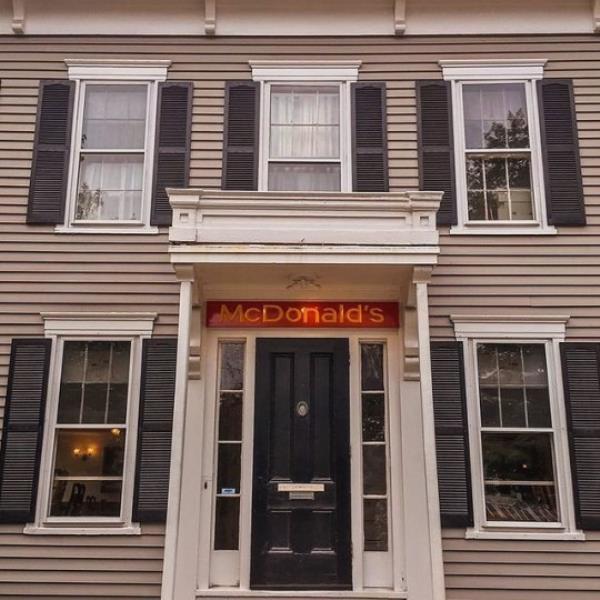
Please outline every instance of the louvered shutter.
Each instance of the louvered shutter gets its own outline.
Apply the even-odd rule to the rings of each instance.
[[[0,459],[0,523],[25,523],[34,519],[43,433],[49,364],[51,351],[51,339],[14,339],[12,344]]]
[[[431,359],[437,464],[440,502],[441,520],[443,527],[463,527],[472,526],[473,522],[467,416],[462,342],[431,342]]]
[[[158,111],[152,203],[151,212],[151,225],[171,225],[172,213],[166,188],[184,188],[188,186],[190,154],[193,84],[189,82],[160,82],[158,93]]]
[[[161,522],[165,520],[167,510],[175,383],[177,340],[173,338],[152,338],[143,341],[141,384],[136,476],[133,517],[137,522]]]
[[[63,224],[67,185],[70,153],[73,101],[75,82],[66,80],[56,81],[45,80],[40,82],[37,116],[28,203],[27,222],[31,224]]]
[[[450,82],[438,80],[416,81],[418,133],[419,171],[420,189],[424,191],[444,191],[437,217],[437,225],[452,225],[457,223],[457,216],[452,119],[451,91]]]
[[[576,116],[572,80],[550,79],[538,80],[538,89],[546,197],[548,208],[548,219],[551,224],[560,225],[582,226],[586,223]]]
[[[385,82],[360,82],[352,84],[352,135],[353,157],[353,192],[384,192],[389,191],[387,139],[386,89]]]
[[[258,155],[259,133],[259,101],[260,91],[259,82],[249,81],[228,81],[225,88],[225,109],[222,186],[223,190],[250,191],[258,189]]]
[[[568,420],[573,484],[578,528],[590,530],[600,530],[600,345],[595,343],[561,343],[564,386]]]

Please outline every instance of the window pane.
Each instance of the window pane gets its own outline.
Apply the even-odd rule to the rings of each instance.
[[[386,474],[386,446],[382,444],[380,445],[363,445],[363,469],[364,495],[382,495],[386,494],[387,487]]]
[[[219,418],[219,440],[241,441],[242,437],[242,393],[220,393]]]
[[[223,489],[233,490],[233,493],[240,493],[241,463],[241,444],[237,443],[220,443],[218,446],[218,486],[217,493],[224,493]]]
[[[363,441],[385,441],[385,396],[382,392],[381,394],[362,394],[362,421]]]
[[[483,427],[501,427],[500,405],[497,388],[486,388],[480,387],[480,400],[481,422]]]
[[[79,182],[76,213],[76,220],[139,220],[141,216],[141,207],[144,159],[143,155],[102,154],[104,155],[86,155],[81,157]]]
[[[341,187],[340,179],[341,169],[340,164],[298,163],[269,163],[269,190],[280,191],[339,191]]]
[[[54,477],[121,477],[123,473],[124,450],[126,435],[125,430],[116,428],[108,429],[57,430],[55,456]]]
[[[388,547],[387,499],[365,499],[363,507],[364,515],[364,547],[365,551],[387,551]]]
[[[512,485],[504,486],[485,485],[486,510],[487,520],[494,521],[539,522],[557,522],[559,519],[554,485]]]
[[[501,83],[497,84],[469,84],[463,86],[463,96],[466,148],[471,149],[483,148],[487,149],[494,148],[529,148],[529,139],[526,97],[524,84],[512,83]]]
[[[85,516],[96,517],[120,517],[121,508],[122,482],[113,480],[85,480],[81,481],[73,480],[54,480],[52,489],[50,516],[57,517],[81,517]]]
[[[517,481],[540,482],[553,482],[554,476],[552,449],[552,433],[501,433],[483,432],[482,437],[482,445],[484,469],[484,476],[487,481]]]
[[[63,423],[118,424],[125,423],[126,418],[129,382],[130,354],[130,342],[99,341],[89,342],[66,341],[64,345],[60,392],[57,423]]]
[[[383,370],[383,344],[375,344],[363,343],[361,346],[361,389],[364,391],[384,391]]]
[[[529,157],[488,156],[484,157],[467,154],[465,166],[466,170],[469,220],[530,220],[534,219],[531,188],[531,162]]]
[[[147,85],[87,85],[86,94],[82,136],[82,149],[132,149],[143,150],[145,145],[147,90]]]
[[[239,498],[233,497],[234,498],[218,497],[216,503],[215,536],[214,550],[238,550],[239,524]]]
[[[243,371],[244,349],[244,343],[239,343],[228,342],[221,344],[221,361],[220,388],[222,391],[243,390]]]
[[[277,86],[272,88],[271,99],[271,113],[270,154],[271,158],[340,158],[339,141],[339,89],[334,87]]]
[[[527,402],[528,426],[534,428],[552,427],[548,388],[526,388]]]

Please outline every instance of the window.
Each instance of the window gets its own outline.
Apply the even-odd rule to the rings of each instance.
[[[68,60],[69,78],[76,80],[71,161],[65,227],[81,231],[112,228],[131,231],[150,231],[149,225],[158,81],[165,81],[168,62],[155,60],[156,64],[133,66],[124,61],[118,64],[104,65],[91,61]]]
[[[548,231],[544,194],[537,99],[536,80],[542,78],[544,61],[505,61],[497,64],[487,61],[441,61],[444,77],[452,82],[453,121],[458,212],[458,231],[513,233],[522,229]]]
[[[49,381],[45,428],[40,469],[36,522],[25,529],[27,533],[79,531],[83,528],[103,532],[138,533],[139,529],[131,525],[140,383],[142,338],[150,336],[155,315],[151,313],[122,314],[118,313],[44,313],[46,337],[53,338],[53,354]]]
[[[388,508],[387,442],[386,395],[386,386],[384,372],[384,345],[380,343],[365,343],[360,344],[361,358],[362,459],[363,465],[363,509],[364,531],[364,550],[386,552],[388,548]]]
[[[242,411],[244,391],[244,360],[245,346],[243,342],[222,342],[219,347],[218,433],[217,450],[217,481],[214,535],[214,550],[237,550],[239,546],[239,531],[242,432]]]
[[[570,534],[574,529],[574,512],[570,481],[568,443],[565,430],[566,418],[560,376],[559,342],[563,339],[566,318],[540,317],[539,321],[505,318],[495,321],[481,317],[455,316],[453,320],[457,337],[464,342],[473,488],[475,531],[476,535],[510,530],[541,531],[545,529]]]
[[[486,519],[490,521],[511,522],[560,522],[556,490],[554,447],[554,433],[550,406],[545,349],[543,344],[502,344],[478,343],[477,348],[478,382],[481,426],[481,437]]]
[[[259,189],[282,191],[351,191],[350,141],[350,83],[357,80],[358,63],[318,63],[297,64],[252,62],[253,79],[262,82],[261,99],[261,135]]]

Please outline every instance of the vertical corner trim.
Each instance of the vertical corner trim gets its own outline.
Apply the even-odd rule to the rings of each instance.
[[[209,36],[215,35],[216,31],[216,4],[217,0],[205,0],[205,11],[204,24],[205,34]]]
[[[12,5],[13,15],[11,24],[11,28],[14,34],[21,35],[25,34],[25,0],[12,0]]]
[[[404,35],[406,31],[406,0],[394,0],[394,31],[395,35]],[[596,0],[596,3],[600,2],[600,0]]]

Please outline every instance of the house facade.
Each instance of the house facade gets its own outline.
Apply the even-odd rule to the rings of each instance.
[[[194,0],[107,2],[95,7],[71,0],[0,0],[0,220],[1,234],[0,395],[4,401],[0,472],[0,598],[381,598],[416,600],[592,600],[600,595],[600,311],[596,281],[600,273],[600,76],[600,4],[588,0],[527,2],[391,0],[285,3],[268,0]]]

